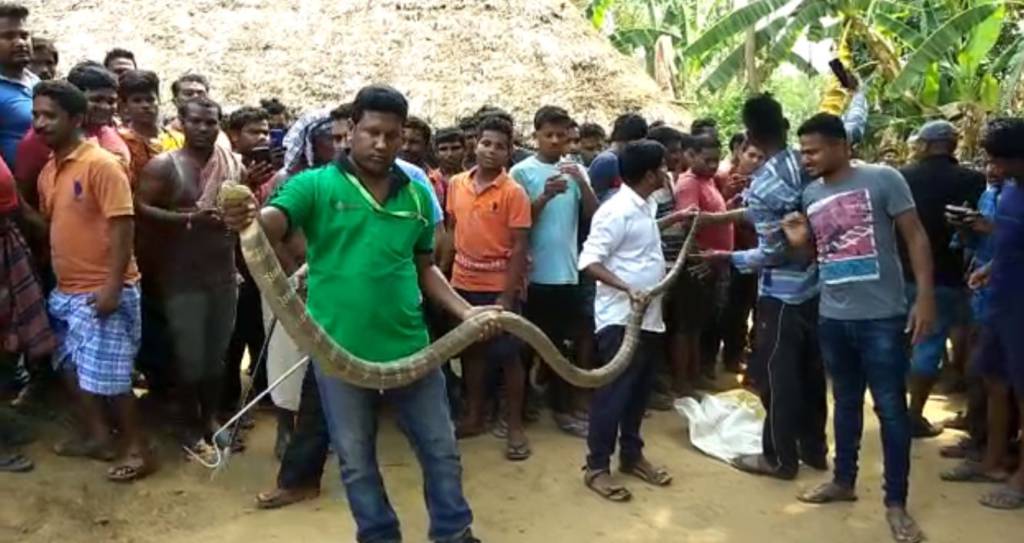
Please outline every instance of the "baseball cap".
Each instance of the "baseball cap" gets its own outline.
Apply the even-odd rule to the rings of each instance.
[[[926,123],[920,128],[916,135],[918,140],[923,142],[944,141],[949,141],[957,139],[958,135],[958,131],[954,125],[948,121],[942,120],[934,120]]]

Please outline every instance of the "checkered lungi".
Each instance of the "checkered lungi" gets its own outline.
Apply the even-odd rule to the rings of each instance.
[[[97,395],[110,396],[125,394],[131,392],[133,364],[141,342],[141,313],[140,290],[136,285],[123,288],[119,307],[116,312],[103,318],[97,317],[93,303],[95,293],[71,294],[55,290],[51,294],[49,300],[49,311],[53,327],[58,339],[58,345],[54,358],[54,367],[58,369],[65,368],[76,372],[81,390]]]
[[[45,300],[41,283],[32,266],[32,259],[26,242],[12,220],[0,216],[0,350],[9,353],[24,354],[31,358],[48,355],[54,351],[56,344],[47,316]]]

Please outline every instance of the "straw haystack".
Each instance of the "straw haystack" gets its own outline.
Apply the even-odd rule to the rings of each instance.
[[[193,70],[211,77],[214,96],[229,104],[253,104],[260,98],[274,96],[299,109],[336,104],[350,99],[359,87],[370,82],[387,82],[408,94],[413,111],[439,124],[449,123],[489,103],[509,109],[524,125],[539,105],[556,104],[568,108],[577,118],[607,124],[620,112],[639,109],[653,119],[684,123],[688,115],[673,104],[637,63],[612,49],[569,0],[307,0],[270,2],[262,0],[182,0],[175,2],[153,2],[149,0],[28,0],[33,31],[57,40],[64,70],[79,59],[101,59],[107,49],[117,46],[135,51],[141,67],[156,70],[167,85],[176,76]]]

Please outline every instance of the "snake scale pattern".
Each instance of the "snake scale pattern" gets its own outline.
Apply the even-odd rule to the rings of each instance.
[[[609,383],[625,370],[631,361],[640,338],[642,321],[648,305],[674,282],[682,270],[697,227],[698,216],[694,220],[679,256],[668,274],[640,301],[633,304],[621,346],[611,361],[602,367],[586,370],[575,366],[538,327],[519,315],[501,311],[483,311],[464,321],[452,330],[422,350],[388,363],[371,362],[358,358],[336,343],[309,315],[303,302],[280,265],[273,248],[258,222],[254,221],[239,233],[241,250],[250,272],[279,323],[290,336],[301,351],[308,353],[325,373],[359,387],[381,390],[403,387],[415,382],[477,342],[487,325],[494,322],[503,330],[525,341],[554,372],[573,385],[585,388],[597,388]],[[221,188],[219,200],[221,206],[228,202],[250,201],[252,193],[247,186],[236,183],[226,183]]]

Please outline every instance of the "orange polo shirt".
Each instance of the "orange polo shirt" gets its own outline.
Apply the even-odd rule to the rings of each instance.
[[[70,154],[58,163],[52,155],[37,179],[41,211],[50,221],[50,237],[52,260],[60,291],[77,294],[98,291],[107,279],[110,254],[109,219],[117,217],[131,217],[134,213],[132,193],[126,168],[115,156],[90,141],[84,141]],[[135,284],[140,278],[133,256],[124,275],[124,284]]]
[[[504,172],[491,183],[478,191],[474,181],[476,168],[450,178],[446,210],[454,222],[455,263],[453,268],[452,283],[456,288],[474,292],[501,292],[505,289],[508,264],[514,245],[513,230],[531,227],[531,203],[524,189]]]

